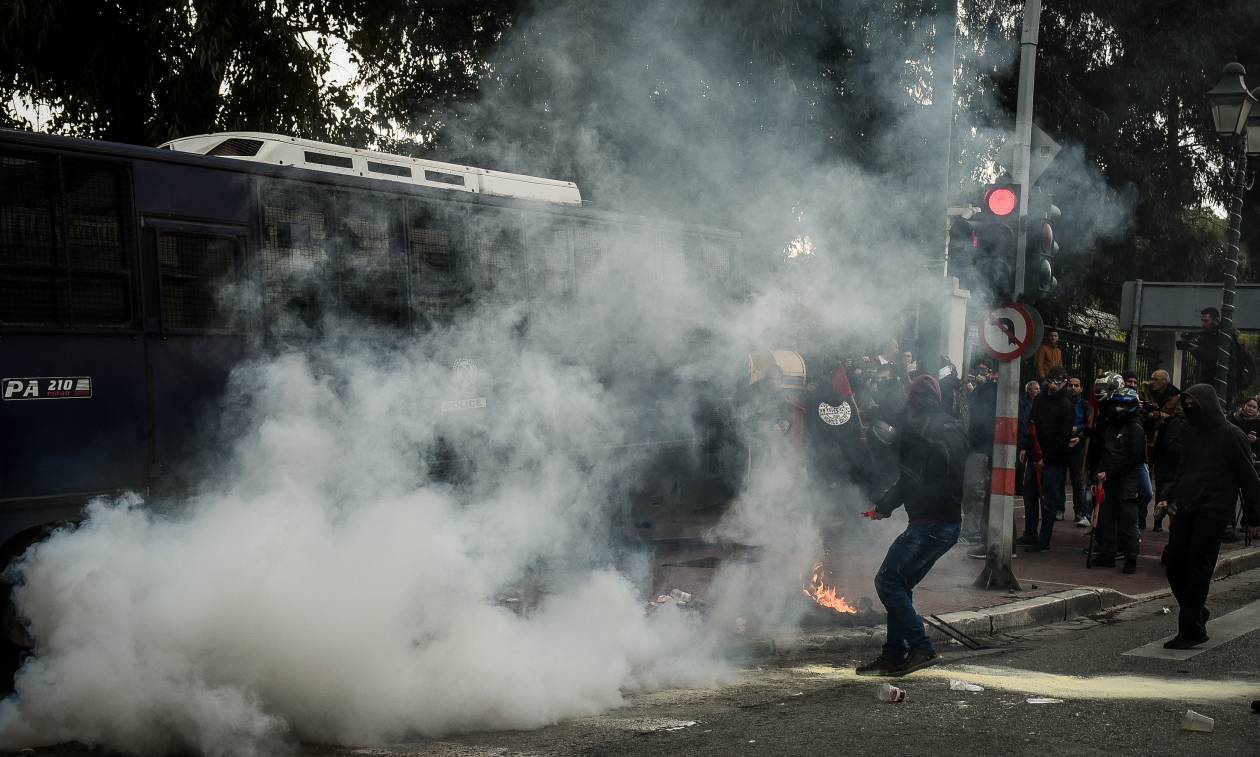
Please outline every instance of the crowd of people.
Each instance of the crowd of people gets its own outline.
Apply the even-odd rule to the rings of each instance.
[[[1135,372],[1106,373],[1092,380],[1066,371],[1057,332],[1051,330],[1033,358],[1034,379],[1023,386],[1017,426],[1020,493],[1024,501],[1023,533],[1015,542],[1031,553],[1050,550],[1056,522],[1065,519],[1070,486],[1075,526],[1093,529],[1088,567],[1120,567],[1125,575],[1137,572],[1140,539],[1148,524],[1156,531],[1171,517],[1168,543],[1161,558],[1169,584],[1179,604],[1178,632],[1166,647],[1191,648],[1207,641],[1207,593],[1222,541],[1240,523],[1251,536],[1260,536],[1260,476],[1256,472],[1260,422],[1260,396],[1247,398],[1227,417],[1212,385],[1202,381],[1182,392],[1164,369],[1153,371],[1145,383]],[[902,676],[939,660],[912,605],[913,589],[956,542],[968,543],[973,557],[987,558],[991,469],[997,398],[996,374],[988,361],[977,361],[965,379],[948,362],[935,377],[911,371],[914,359],[891,342],[877,358],[852,367],[861,379],[868,363],[876,374],[869,386],[906,399],[898,409],[904,428],[898,436],[894,483],[877,502],[871,517],[886,518],[903,505],[908,515],[907,529],[893,541],[875,579],[876,590],[888,613],[887,639],[879,658],[857,668],[858,674]],[[1205,332],[1220,321],[1210,307],[1204,311]],[[1189,342],[1199,349],[1211,334],[1199,333]],[[1245,386],[1245,376],[1236,373],[1230,380],[1233,386]],[[893,404],[888,398],[871,409]]]

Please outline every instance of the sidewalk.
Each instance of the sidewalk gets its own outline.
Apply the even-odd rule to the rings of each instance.
[[[1086,569],[1084,551],[1088,543],[1088,530],[1066,519],[1056,523],[1049,552],[1028,553],[1020,549],[1012,567],[1021,585],[1021,591],[996,591],[977,588],[973,584],[983,567],[983,561],[967,558],[967,547],[959,545],[945,555],[914,593],[915,604],[921,615],[950,615],[949,622],[966,620],[970,631],[997,633],[1000,629],[1034,625],[1086,614],[1169,592],[1160,558],[1168,533],[1146,530],[1142,538],[1137,574],[1124,575],[1118,567]],[[702,598],[723,561],[739,559],[744,550],[705,545],[694,541],[658,544],[653,585],[657,594],[677,588]],[[833,555],[831,562],[839,593],[856,606],[863,597],[873,599],[882,623],[882,611],[872,583],[885,549],[900,527],[889,523],[863,540],[867,547],[860,553]],[[1241,540],[1223,545],[1218,565],[1217,578],[1260,566],[1260,543],[1245,549]],[[811,631],[821,631],[827,627],[827,613],[821,613],[821,624],[810,622]],[[1022,501],[1016,501],[1016,521],[1023,527]],[[850,617],[836,622],[835,628],[855,625]],[[973,617],[980,610],[985,618]]]

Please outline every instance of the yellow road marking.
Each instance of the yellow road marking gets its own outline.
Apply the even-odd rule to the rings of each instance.
[[[909,682],[926,678],[961,680],[994,689],[1060,698],[1093,699],[1155,699],[1208,701],[1232,698],[1254,698],[1260,695],[1260,683],[1234,680],[1169,679],[1144,676],[1116,675],[1086,677],[1046,673],[1012,668],[965,665],[938,666],[919,671],[904,679],[857,676],[852,667],[840,668],[812,664],[792,669],[804,674],[827,679],[844,681],[879,682],[903,680]]]

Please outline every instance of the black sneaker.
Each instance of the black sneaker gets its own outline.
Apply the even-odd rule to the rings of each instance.
[[[1163,645],[1167,649],[1189,649],[1208,642],[1209,638],[1206,634],[1201,637],[1189,638],[1178,635]]]
[[[899,665],[888,671],[885,675],[891,677],[900,677],[937,664],[941,661],[939,654],[930,649],[917,649],[911,651],[905,660]]]
[[[1018,546],[1030,546],[1037,543],[1036,537],[1025,535],[1019,538],[1015,543]]]
[[[857,666],[855,669],[856,674],[864,676],[879,675],[888,675],[890,671],[902,664],[905,660],[890,660],[881,655],[873,661]]]
[[[966,553],[968,558],[980,560],[987,560],[987,550],[982,547],[981,548],[970,550]]]
[[[1137,570],[1137,560],[1134,558],[1126,558],[1123,564],[1122,573],[1127,574],[1135,574]]]

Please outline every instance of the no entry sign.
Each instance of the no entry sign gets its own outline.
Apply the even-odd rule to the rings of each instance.
[[[981,339],[987,354],[1000,361],[1013,361],[1035,349],[1041,340],[1042,322],[1038,312],[1030,306],[1018,303],[1006,303],[989,312],[980,330]]]

